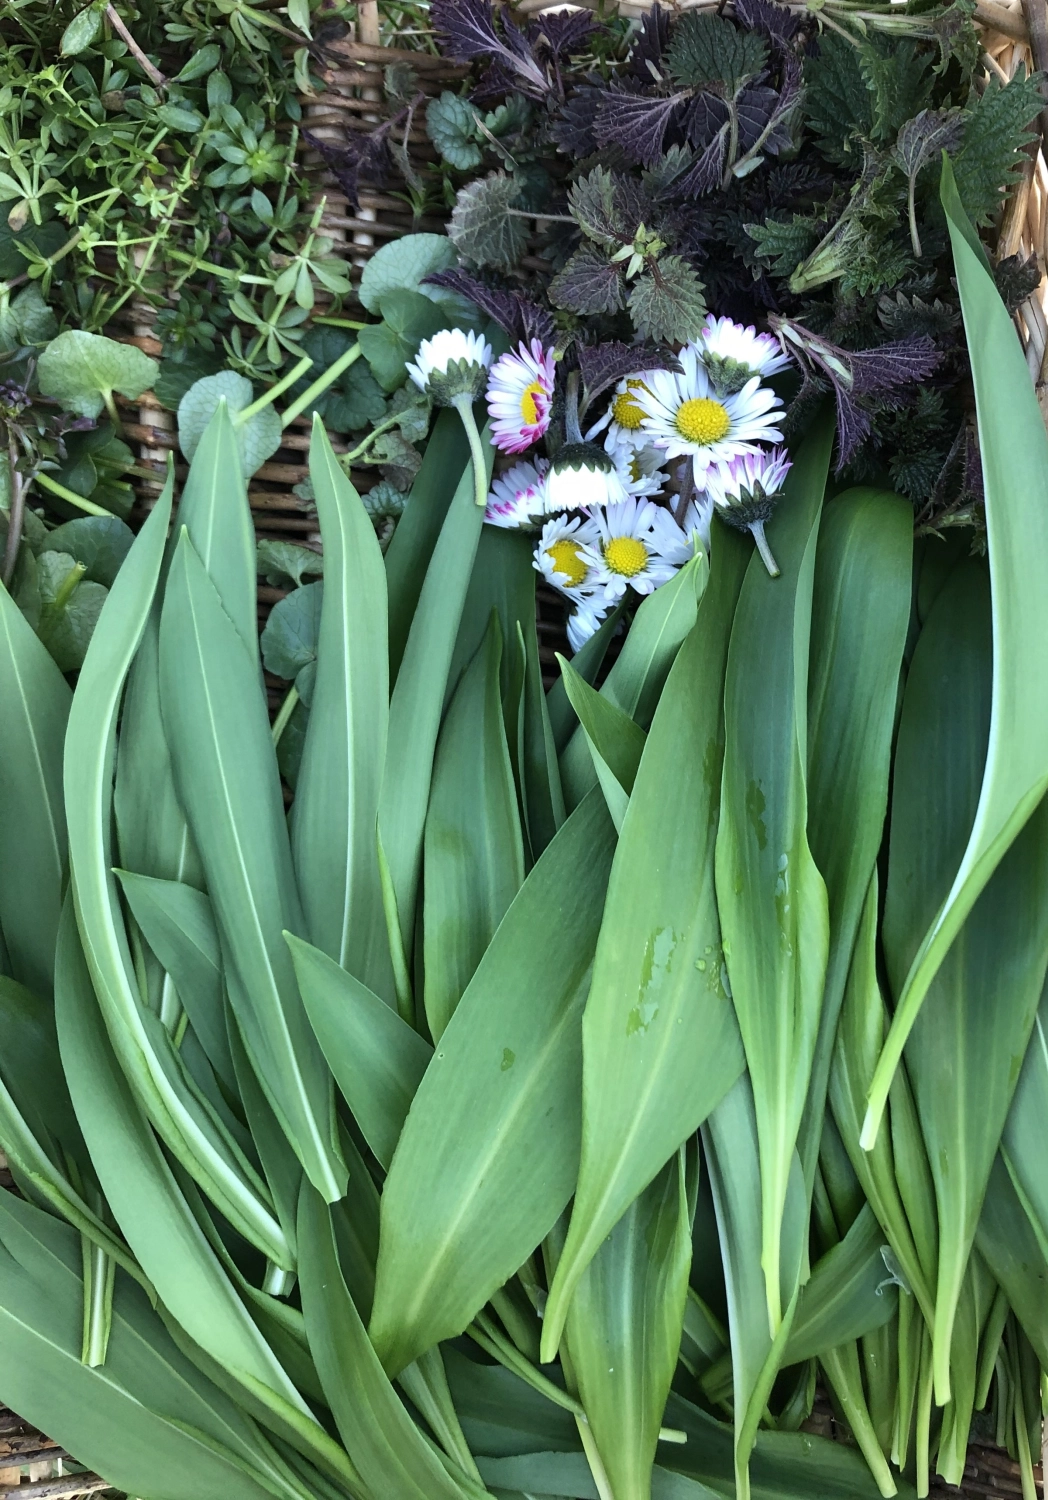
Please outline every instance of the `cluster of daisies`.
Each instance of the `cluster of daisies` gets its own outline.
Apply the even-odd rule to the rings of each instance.
[[[493,362],[490,346],[476,334],[446,329],[424,344],[408,374],[440,403],[457,407],[475,444],[472,403],[485,389],[492,445],[518,460],[496,476],[484,500],[487,523],[536,534],[535,567],[572,605],[567,634],[576,652],[630,590],[645,596],[670,579],[699,549],[708,549],[710,516],[715,508],[729,523],[750,530],[771,574],[778,572],[764,536],[764,525],[781,493],[790,462],[780,444],[782,402],[764,380],[789,364],[774,336],[710,315],[698,340],[678,352],[679,370],[642,370],[619,381],[600,420],[580,431],[577,376],[568,375],[556,425],[565,438],[550,457],[536,446],[549,444],[557,394],[555,353],[535,339]]]

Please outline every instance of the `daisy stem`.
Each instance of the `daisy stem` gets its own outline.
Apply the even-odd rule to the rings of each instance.
[[[566,394],[565,431],[567,442],[573,444],[582,442],[582,436],[580,427],[578,402],[580,379],[580,372],[576,370],[569,373],[567,380]]]
[[[487,467],[480,433],[477,427],[474,415],[472,400],[469,394],[464,393],[454,399],[453,403],[460,416],[469,442],[474,481],[475,502],[481,509],[487,506]]]
[[[764,521],[755,521],[748,527],[754,539],[756,546],[769,574],[773,578],[780,577],[780,570],[772,553],[765,535]]]

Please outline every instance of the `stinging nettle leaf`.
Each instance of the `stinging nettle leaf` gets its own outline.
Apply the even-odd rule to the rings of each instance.
[[[65,408],[85,417],[96,418],[112,401],[114,391],[134,400],[154,385],[160,366],[133,345],[121,343],[103,336],[78,330],[67,330],[54,339],[41,354],[38,365],[38,375],[41,393],[60,401]]]
[[[611,261],[594,245],[583,244],[551,281],[548,294],[552,305],[585,315],[620,311],[624,304],[625,280],[622,265]]]
[[[698,338],[707,311],[703,284],[694,270],[681,256],[671,255],[654,262],[638,279],[629,296],[629,311],[638,334],[659,341],[682,344]]]
[[[737,27],[722,16],[693,11],[686,14],[676,23],[667,56],[670,72],[678,84],[698,88],[714,86],[710,92],[718,92],[717,85],[727,98],[733,98],[743,86],[764,70],[768,54],[767,44],[760,36]]]

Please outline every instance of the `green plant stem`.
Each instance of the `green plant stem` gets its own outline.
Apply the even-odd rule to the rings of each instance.
[[[398,425],[400,418],[400,413],[384,420],[375,426],[361,442],[347,453],[339,455],[340,462],[346,467],[362,455],[373,442],[375,438]]]
[[[487,495],[486,461],[480,434],[473,412],[473,403],[468,395],[464,394],[455,398],[453,404],[462,421],[469,443],[474,481],[474,496],[477,505],[482,508],[486,507]]]
[[[359,344],[354,344],[347,350],[284,411],[281,417],[282,427],[286,428],[292,422],[322,394],[360,357],[361,351]]]
[[[105,12],[106,19],[125,43],[154,86],[159,90],[165,90],[167,82],[166,78],[144,53],[117,12],[114,3],[108,3]]]
[[[105,1363],[112,1323],[112,1303],[115,1275],[115,1263],[105,1251],[82,1234],[81,1239],[83,1255],[84,1285],[83,1332],[81,1362],[90,1368],[99,1368]]]
[[[370,325],[359,321],[329,316],[317,316],[312,318],[313,324],[346,328],[357,331]]]
[[[256,414],[274,401],[312,367],[313,361],[311,357],[304,355],[289,372],[267,390],[256,400],[241,411],[232,415],[234,426],[242,426]]]
[[[25,479],[17,469],[18,452],[13,438],[9,438],[8,455],[11,490],[11,497],[6,544],[0,571],[0,582],[6,588],[11,580],[17,560],[22,531],[25,501]]]
[[[780,576],[780,570],[765,536],[764,521],[753,522],[749,528],[759,553],[770,576],[775,579]]]
[[[296,687],[292,685],[287,694],[274,721],[272,728],[272,737],[274,748],[278,745],[285,729],[300,699],[300,695]]]
[[[105,517],[111,517],[112,513],[104,508],[80,496],[59,483],[44,472],[38,472],[35,476],[36,482],[60,498],[91,515]]]

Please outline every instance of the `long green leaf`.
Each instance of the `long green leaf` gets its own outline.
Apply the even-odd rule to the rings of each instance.
[[[533,617],[517,624],[517,637],[522,669],[522,684],[517,723],[517,762],[521,801],[531,858],[538,859],[566,818],[556,743],[543,684],[536,625]]]
[[[884,1236],[871,1209],[866,1205],[844,1238],[819,1259],[800,1295],[798,1306],[785,1351],[784,1364],[798,1363],[854,1339],[891,1320],[898,1300],[883,1258]]]
[[[1048,1260],[1018,1196],[1002,1158],[998,1156],[993,1166],[977,1230],[976,1243],[996,1280],[1006,1293],[1010,1304],[1038,1355],[1042,1368],[1048,1368]]]
[[[1048,1258],[1048,1178],[1044,1163],[1044,1142],[1048,1133],[1048,983],[1045,984],[1033,1030],[1001,1140],[1001,1153],[1013,1183],[1041,1245],[1042,1253]]]
[[[645,747],[616,853],[583,1026],[583,1137],[581,1165],[571,1223],[544,1317],[543,1357],[552,1359],[577,1279],[622,1212],[717,1103],[745,1066],[737,1026],[723,982],[720,932],[713,882],[713,856],[724,744],[721,696],[731,622],[747,556],[742,540],[725,529],[717,534],[716,566],[694,628],[675,661]]]
[[[579,719],[597,779],[601,786],[617,831],[621,833],[630,795],[646,740],[645,732],[624,712],[588,684],[558,652],[558,661],[568,698]]]
[[[818,1033],[827,958],[829,929],[826,889],[808,845],[806,788],[808,656],[816,543],[833,435],[832,424],[823,416],[799,450],[780,506],[769,525],[771,543],[783,576],[772,579],[756,553],[751,560],[733,623],[725,686],[725,734],[732,751],[724,759],[720,821],[716,846],[716,887],[727,969],[753,1087],[761,1161],[763,1250],[769,1322],[774,1336],[782,1319],[779,1240],[792,1163],[805,1106]]]
[[[873,1144],[893,1073],[934,976],[992,872],[1048,787],[1048,699],[1044,692],[1048,630],[1048,601],[1041,562],[1048,553],[1048,437],[1013,323],[985,265],[970,244],[971,231],[958,198],[949,161],[943,161],[942,190],[973,376],[983,474],[992,607],[993,674],[988,743],[977,804],[949,883],[929,921],[898,994],[892,1026],[871,1089],[863,1144]]]
[[[12,976],[41,995],[49,995],[53,984],[54,953],[67,867],[67,840],[61,788],[62,748],[72,695],[63,675],[5,588],[0,585],[0,922]]]
[[[1032,1028],[1048,962],[1048,906],[1042,897],[1048,878],[1048,806],[1042,806],[1026,824],[985,885],[927,989],[906,1056],[935,1187],[940,1229],[934,1341],[935,1389],[940,1405],[949,1399],[953,1323],[985,1190]],[[897,993],[901,994],[923,936],[953,878],[979,798],[991,711],[991,610],[986,574],[973,562],[955,571],[942,591],[917,643],[906,687],[897,748],[883,937],[888,976]]]
[[[547,1234],[571,1196],[578,1170],[581,1052],[581,1020],[614,844],[614,833],[599,790],[566,822],[521,888],[460,1002],[416,1094],[383,1191],[381,1239],[371,1336],[385,1367],[395,1373],[441,1339],[460,1333]]]
[[[423,921],[426,1020],[435,1043],[440,1039],[495,932],[524,879],[524,851],[516,791],[503,718],[500,688],[501,632],[497,614],[492,612],[486,634],[453,695],[437,744],[424,842]]]
[[[389,688],[386,631],[386,583],[383,561],[371,520],[335,456],[320,419],[315,416],[310,451],[310,468],[324,548],[324,582],[315,681],[291,821],[294,861],[308,932],[313,942],[391,1004],[396,1003],[392,966],[385,931],[375,837],[380,782],[385,755]]]
[[[178,789],[202,860],[223,947],[229,998],[251,1060],[270,1104],[310,1178],[330,1201],[342,1196],[347,1178],[333,1130],[331,1076],[303,1011],[283,930],[302,931],[303,919],[296,890],[277,767],[260,679],[186,533],[182,535],[172,562],[164,601],[160,641],[161,697]]]

